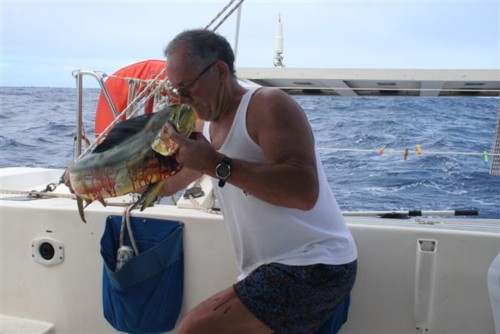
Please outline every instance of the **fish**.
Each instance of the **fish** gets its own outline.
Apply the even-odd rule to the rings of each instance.
[[[117,197],[142,190],[147,187],[133,207],[141,204],[141,211],[153,202],[165,180],[177,173],[182,167],[175,158],[176,144],[172,141],[164,143],[160,136],[164,125],[168,122],[180,133],[188,137],[194,132],[196,123],[195,110],[187,105],[179,104],[172,104],[152,114],[144,114],[119,123],[111,130],[107,136],[91,153],[76,161],[68,169],[70,190],[76,195],[78,208],[81,219],[85,222],[83,201],[87,205],[97,200],[105,205],[104,198]]]

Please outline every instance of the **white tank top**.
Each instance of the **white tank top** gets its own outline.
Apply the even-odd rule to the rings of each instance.
[[[320,188],[319,198],[315,206],[307,211],[282,207],[267,203],[228,183],[222,188],[218,187],[218,180],[213,178],[212,183],[231,237],[241,274],[239,279],[243,279],[253,270],[263,264],[274,262],[290,265],[307,265],[319,263],[328,264],[342,264],[354,261],[357,257],[357,250],[351,234],[346,225],[337,203],[330,189],[318,152],[316,150],[316,158]],[[248,104],[255,90],[249,90],[242,98],[229,133],[219,151],[232,158],[265,164],[266,160],[261,149],[252,139],[247,130],[246,124]],[[206,122],[203,133],[210,142],[210,122]]]

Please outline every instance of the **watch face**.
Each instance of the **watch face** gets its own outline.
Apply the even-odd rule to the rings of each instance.
[[[225,157],[216,167],[215,173],[217,178],[219,179],[219,187],[223,187],[225,183],[225,180],[230,177],[231,173],[231,169],[232,161],[229,157]]]
[[[224,179],[228,177],[230,173],[230,167],[224,164],[221,164],[217,166],[217,177]]]

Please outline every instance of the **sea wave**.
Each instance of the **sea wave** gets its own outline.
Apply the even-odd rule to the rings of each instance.
[[[480,153],[491,148],[499,102],[498,98],[458,97],[437,98],[417,97],[369,97],[297,96],[295,98],[305,111],[315,135],[316,143],[330,186],[342,209],[347,211],[366,210],[437,210],[478,209],[482,218],[500,218],[500,177],[488,175],[488,166]],[[74,138],[76,131],[76,90],[64,88],[0,87],[0,96],[2,100],[0,145],[1,155],[0,167],[29,166],[56,168],[65,168],[73,157]],[[87,137],[92,138],[93,122],[99,93],[98,89],[86,89],[84,93],[84,125]],[[416,152],[417,143],[423,151],[420,157]],[[408,155],[405,161],[404,149],[408,149]],[[473,152],[478,155],[460,154]],[[380,154],[380,148],[384,148],[384,153]]]

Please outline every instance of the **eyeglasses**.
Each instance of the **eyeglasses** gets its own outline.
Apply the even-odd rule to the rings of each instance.
[[[179,98],[186,98],[191,96],[191,89],[196,83],[217,61],[214,61],[202,70],[189,84],[179,88],[174,87],[171,82],[167,80],[168,90],[169,93],[173,96]]]

